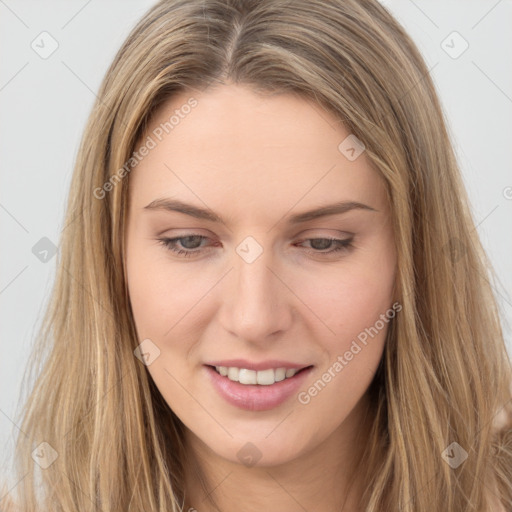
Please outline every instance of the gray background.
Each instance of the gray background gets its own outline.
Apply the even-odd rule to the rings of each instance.
[[[15,415],[21,381],[31,346],[53,282],[56,258],[39,251],[50,246],[46,238],[57,246],[63,225],[64,207],[74,161],[83,128],[101,80],[112,59],[133,25],[154,1],[48,0],[44,1],[0,0],[0,131],[0,237],[2,248],[0,255],[0,339],[2,356],[0,360],[0,476],[8,474],[14,437],[18,432]],[[512,161],[510,152],[512,128],[512,0],[462,0],[456,1],[382,0],[414,38],[425,58],[439,92],[472,204],[478,230],[500,280],[497,290],[507,347],[512,348]],[[59,45],[51,55],[44,55],[53,45]]]

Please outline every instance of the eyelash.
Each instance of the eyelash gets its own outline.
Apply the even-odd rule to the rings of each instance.
[[[186,238],[198,237],[202,240],[208,239],[208,237],[194,234],[185,235],[185,236],[170,238],[159,238],[158,242],[162,244],[165,248],[179,256],[186,257],[190,257],[201,252],[201,249],[188,249],[190,250],[176,249],[176,242]],[[328,237],[321,237],[317,238],[311,238],[302,240],[298,243],[315,240],[327,240],[336,243],[336,248],[322,252],[319,250],[309,250],[308,252],[317,255],[329,255],[342,252],[345,252],[353,248],[352,242],[353,238],[345,239],[339,239]]]

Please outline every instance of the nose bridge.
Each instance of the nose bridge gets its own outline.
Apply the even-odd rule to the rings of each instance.
[[[275,262],[273,251],[269,248],[265,248],[252,237],[248,237],[237,246],[234,258],[234,269],[230,272],[232,286],[228,287],[229,298],[224,303],[226,307],[224,314],[224,327],[239,338],[254,341],[263,340],[269,335],[286,328],[288,322],[290,318],[286,288],[274,274],[273,269]]]

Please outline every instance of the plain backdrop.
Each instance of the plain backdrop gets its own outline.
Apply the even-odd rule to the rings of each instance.
[[[0,0],[0,244],[0,343],[0,471],[9,474],[13,441],[18,432],[16,410],[21,384],[35,333],[40,323],[54,277],[56,259],[51,249],[58,246],[71,173],[82,132],[101,80],[116,52],[134,24],[155,0],[44,0]],[[478,230],[500,280],[496,292],[500,306],[507,346],[512,347],[511,325],[512,313],[512,98],[512,0],[462,0],[456,1],[382,0],[412,36],[423,54],[438,89],[472,204]]]

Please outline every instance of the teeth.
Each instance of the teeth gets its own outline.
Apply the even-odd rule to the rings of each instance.
[[[238,381],[239,379],[239,369],[235,367],[229,367],[228,369],[228,373],[227,377],[231,380],[234,381]]]
[[[271,385],[275,383],[294,376],[300,369],[289,369],[281,368],[258,371],[242,368],[219,366],[214,367],[218,373],[223,376],[227,376],[231,380],[243,384],[252,385],[256,384],[263,385]]]
[[[286,375],[286,370],[283,368],[279,368],[275,370],[275,381],[281,381],[285,379]]]
[[[239,370],[238,381],[242,384],[257,384],[257,373],[261,373],[253,370],[245,369],[241,369]]]

